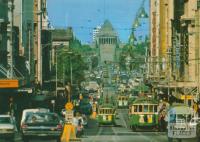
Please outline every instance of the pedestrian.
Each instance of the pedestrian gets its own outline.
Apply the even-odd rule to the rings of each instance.
[[[200,104],[198,104],[197,113],[198,113],[198,117],[200,117]]]
[[[83,134],[83,129],[82,120],[80,119],[79,118],[78,123],[77,130],[76,137],[80,138]]]

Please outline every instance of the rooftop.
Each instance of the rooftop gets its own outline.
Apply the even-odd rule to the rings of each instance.
[[[55,41],[69,41],[73,39],[73,31],[71,27],[66,28],[68,29],[56,29],[52,30],[52,40]]]
[[[96,35],[99,36],[117,36],[117,34],[109,20],[105,20],[105,21],[100,30],[98,34]]]

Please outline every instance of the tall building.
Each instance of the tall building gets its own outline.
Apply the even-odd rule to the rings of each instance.
[[[106,61],[113,61],[111,62],[115,61],[116,53],[116,48],[119,42],[117,33],[115,31],[111,23],[107,20],[106,20],[102,26],[99,32],[96,37],[96,42],[99,49],[100,63],[104,63]]]
[[[96,37],[99,32],[101,28],[101,26],[97,26],[97,27],[93,29],[93,42],[97,41],[96,40]]]
[[[18,27],[19,29],[19,63],[22,64],[23,64],[23,66],[19,65],[19,71],[22,72],[26,79],[26,84],[27,82],[30,86],[30,83],[34,83],[34,77],[35,73],[34,68],[35,63],[34,62],[34,21],[33,17],[34,13],[33,4],[34,4],[34,0],[14,0],[15,9],[14,10],[14,26]]]
[[[35,79],[36,83],[42,86],[43,81],[42,70],[43,63],[42,58],[42,40],[41,42],[42,36],[42,29],[45,29],[45,31],[48,27],[47,21],[48,23],[47,16],[47,10],[46,6],[47,6],[46,0],[34,0],[34,33],[35,36],[34,41],[34,51],[35,69]],[[43,47],[45,46],[44,44]]]
[[[155,87],[159,90],[163,90],[165,94],[169,95],[173,95],[180,99],[182,99],[191,106],[192,99],[196,99],[200,97],[198,95],[199,89],[199,50],[199,25],[199,0],[187,0],[189,1],[181,0],[151,0],[151,39],[150,56],[149,60],[150,65],[149,76],[152,77],[151,79],[158,82]],[[189,98],[191,99],[184,99]]]
[[[5,68],[7,67],[7,31],[8,15],[8,3],[5,1],[0,1],[0,65],[2,69],[2,67]],[[1,69],[0,70],[0,77],[4,77],[6,76],[6,72],[5,72]],[[3,74],[5,75],[2,75]]]

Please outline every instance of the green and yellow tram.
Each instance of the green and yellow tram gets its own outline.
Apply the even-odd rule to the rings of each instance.
[[[120,94],[122,95],[118,95],[117,98],[117,104],[118,108],[128,108],[128,105],[129,97],[130,96],[126,95]]]
[[[98,110],[98,114],[97,119],[99,127],[101,125],[115,125],[116,113],[116,108],[111,104],[101,104],[103,105],[99,106]]]
[[[148,128],[152,130],[158,127],[158,102],[150,98],[144,97],[139,97],[129,105],[129,124],[131,129],[136,130],[139,128],[141,129],[144,128]]]

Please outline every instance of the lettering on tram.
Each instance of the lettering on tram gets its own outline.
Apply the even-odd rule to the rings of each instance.
[[[196,125],[193,124],[191,120],[194,118],[196,118],[196,114],[193,108],[190,108],[190,107],[183,104],[176,104],[172,105],[168,112],[168,141],[171,142],[174,140],[172,139],[179,139],[179,141],[182,141],[182,139],[193,138],[197,137],[196,136]]]

